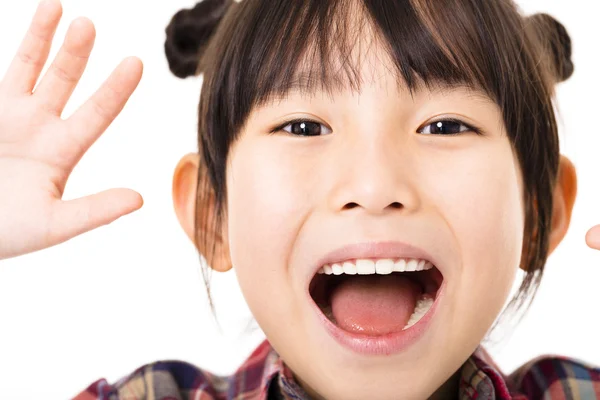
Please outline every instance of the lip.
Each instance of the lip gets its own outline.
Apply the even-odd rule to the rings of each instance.
[[[306,286],[306,294],[321,323],[332,338],[344,347],[356,353],[367,355],[386,355],[398,353],[410,346],[425,333],[438,307],[439,302],[444,296],[446,284],[442,267],[427,251],[413,245],[396,241],[384,241],[382,242],[369,242],[347,245],[330,252],[317,261],[309,273]],[[338,327],[329,320],[313,300],[309,290],[311,281],[323,265],[337,263],[357,259],[385,259],[388,258],[414,258],[421,259],[431,262],[440,273],[439,287],[433,304],[427,314],[409,329],[380,336],[372,336],[348,332]]]
[[[327,254],[316,262],[311,271],[307,281],[306,288],[307,292],[311,281],[320,268],[324,265],[343,262],[355,259],[417,258],[431,262],[444,276],[444,272],[436,260],[426,251],[413,245],[396,241],[386,241],[384,242],[370,242],[347,245],[337,249]]]
[[[425,334],[436,312],[439,304],[445,293],[446,282],[443,282],[437,293],[434,303],[429,310],[416,324],[405,330],[380,336],[373,336],[353,333],[343,330],[334,324],[324,315],[316,304],[311,301],[314,308],[321,323],[325,328],[328,333],[334,340],[347,349],[359,354],[371,356],[378,356],[396,354],[403,351],[412,345]]]

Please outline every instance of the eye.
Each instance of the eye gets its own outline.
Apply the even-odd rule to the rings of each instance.
[[[331,129],[327,127],[323,124],[315,121],[304,119],[296,119],[285,123],[274,129],[271,133],[274,133],[278,131],[282,130],[297,136],[319,136],[328,134],[332,133]]]
[[[466,132],[474,132],[479,134],[481,132],[479,130],[468,125],[459,120],[451,119],[446,119],[429,123],[421,128],[417,132],[419,133],[433,135],[442,135],[451,136],[460,134]]]

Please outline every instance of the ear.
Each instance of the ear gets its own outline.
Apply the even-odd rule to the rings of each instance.
[[[576,169],[570,160],[566,157],[561,155],[557,182],[554,191],[552,221],[551,231],[549,237],[549,254],[552,253],[563,239],[569,227],[577,192],[577,180]]]
[[[225,272],[232,268],[229,251],[226,218],[221,227],[212,226],[209,222],[214,221],[216,209],[215,196],[213,191],[207,181],[208,177],[204,165],[200,163],[199,153],[190,153],[181,158],[176,167],[174,172],[172,190],[174,209],[180,224],[186,234],[198,250],[205,258],[212,269],[221,272]],[[198,210],[196,210],[197,194],[201,194],[202,203],[198,205]],[[202,244],[198,239],[201,233],[208,239]],[[195,225],[197,216],[201,217],[198,221],[198,237],[196,236]],[[206,193],[197,193],[198,187],[202,190]],[[199,173],[201,180],[198,182]]]

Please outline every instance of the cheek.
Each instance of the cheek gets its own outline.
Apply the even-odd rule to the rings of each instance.
[[[464,315],[465,311],[492,320],[497,316],[510,292],[521,257],[524,221],[520,170],[508,143],[502,143],[494,151],[476,152],[461,157],[459,164],[454,157],[454,166],[445,169],[443,178],[438,185],[437,197],[442,200],[438,204],[455,239],[461,259],[460,266],[454,279],[457,290],[456,312]]]
[[[310,183],[302,166],[289,165],[291,157],[283,157],[282,153],[265,146],[253,145],[253,141],[249,140],[232,149],[227,172],[229,242],[232,261],[243,293],[248,304],[258,322],[265,331],[269,330],[267,318],[262,318],[268,314],[268,320],[277,321],[281,317],[289,318],[289,307],[294,307],[288,264],[288,259],[309,206]],[[277,298],[277,308],[273,303],[273,298]],[[288,314],[279,316],[286,310]]]

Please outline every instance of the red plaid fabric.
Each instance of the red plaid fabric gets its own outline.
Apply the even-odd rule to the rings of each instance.
[[[95,382],[72,400],[181,400],[185,399],[204,400],[305,400],[310,398],[294,379],[292,373],[268,342],[264,341],[232,376],[226,377],[217,376],[180,361],[161,361],[141,367],[112,385],[103,378]],[[459,390],[456,397],[460,400],[569,400],[573,399],[600,400],[600,370],[580,361],[557,356],[540,357],[524,365],[509,376],[503,375],[481,346],[462,366]]]

